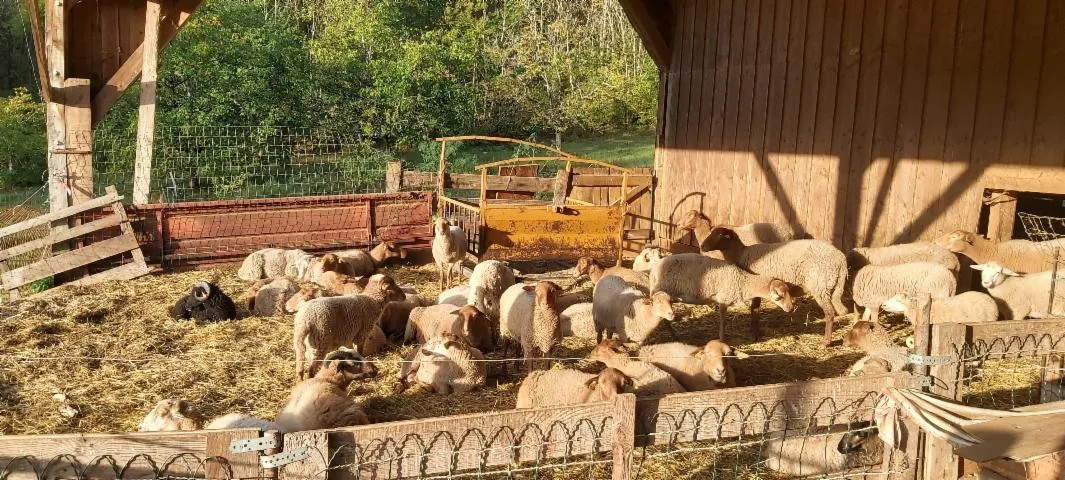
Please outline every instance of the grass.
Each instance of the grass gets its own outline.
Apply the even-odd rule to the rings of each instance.
[[[561,146],[562,150],[584,158],[599,160],[625,167],[649,167],[653,165],[655,137],[653,132],[627,132],[595,137],[564,139]],[[453,150],[449,158],[452,162],[452,168],[473,171],[472,165],[504,160],[518,156],[518,147],[514,144],[494,142],[462,142],[467,147],[461,150],[463,159],[455,159]],[[521,156],[538,155],[552,155],[549,151],[529,150],[521,153]],[[417,152],[412,152],[406,161],[417,163]],[[430,163],[435,167],[437,150],[435,149]],[[542,140],[537,143],[551,144],[546,140]],[[456,165],[460,161],[464,165]]]

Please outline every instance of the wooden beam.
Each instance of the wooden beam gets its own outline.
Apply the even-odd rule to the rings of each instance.
[[[527,192],[532,193],[553,191],[556,178],[550,178],[498,175],[487,175],[488,190],[493,191]],[[621,187],[622,175],[604,175],[572,174],[571,187]],[[402,177],[403,182],[402,187],[406,189],[416,189],[421,188],[436,189],[436,175],[432,172],[404,171]],[[481,176],[477,174],[466,174],[446,173],[444,177],[445,181],[445,188],[464,189],[479,189]],[[646,187],[650,185],[650,175],[629,175],[629,187]]]
[[[386,193],[397,193],[402,190],[403,182],[403,177],[402,162],[398,161],[392,161],[387,163],[386,167],[385,190]]]
[[[144,53],[143,44],[138,46],[118,69],[110,77],[93,98],[92,105],[92,122],[93,128],[100,123],[118,100],[141,73]],[[160,29],[158,34],[159,50],[165,49],[204,0],[177,0],[166,5],[166,11],[160,22]]]
[[[65,152],[67,144],[63,88],[65,80],[65,8],[63,0],[46,0],[45,17],[45,45],[48,68],[48,79],[52,94],[46,108],[47,134],[49,151],[48,162],[49,205],[52,212],[61,210],[69,205],[67,186],[67,156]],[[61,230],[66,228],[66,221],[53,224],[53,229]]]
[[[1000,242],[1012,239],[1013,235],[1013,230],[1016,217],[1017,197],[1015,193],[1010,191],[996,192],[993,191],[991,194],[987,236],[992,241]]]
[[[142,45],[143,55],[137,137],[137,144],[133,191],[133,204],[138,205],[149,203],[148,197],[150,189],[151,169],[154,141],[157,74],[159,47],[159,38],[161,7],[161,0],[148,0],[146,8],[144,41]]]
[[[71,204],[76,205],[90,200],[93,196],[92,146],[90,79],[83,79],[67,78],[64,83],[66,137],[67,143],[67,162],[68,178],[67,185],[69,189]]]
[[[558,148],[543,144],[522,140],[504,137],[487,136],[477,135],[468,135],[464,136],[441,137],[434,139],[439,142],[472,140],[483,141],[490,141],[512,143],[528,146],[541,149],[555,153],[563,157],[573,157],[575,156]]]
[[[645,48],[661,71],[665,72],[669,70],[672,57],[671,33],[668,25],[671,16],[663,2],[640,0],[620,0],[620,4],[633,27],[640,37]]]
[[[36,0],[25,0],[25,6],[31,29],[31,34],[33,41],[33,51],[38,77],[42,100],[46,103],[51,101],[51,88],[49,80],[49,70],[44,50],[45,46],[44,37],[40,21],[40,14]]]

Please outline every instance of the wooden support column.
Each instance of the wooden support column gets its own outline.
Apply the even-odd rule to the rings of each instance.
[[[65,121],[66,127],[68,184],[71,204],[77,205],[93,198],[92,141],[90,79],[66,79],[64,84],[65,106]]]
[[[998,242],[1005,241],[1011,239],[1016,216],[1017,200],[1016,192],[1004,191],[998,191],[991,194],[987,236],[990,240]]]
[[[953,448],[948,442],[926,435],[925,456],[925,479],[957,479],[960,471],[959,457],[953,454]],[[931,356],[951,356],[958,359],[957,351],[966,343],[967,328],[964,324],[948,323],[933,326],[929,351]],[[957,387],[959,382],[961,363],[956,360],[949,363],[930,366],[929,373],[933,382],[929,392],[951,399],[958,399]],[[929,322],[930,303],[923,316]]]
[[[402,190],[403,176],[403,167],[402,162],[398,161],[387,162],[386,168],[385,189],[386,193],[397,193]]]
[[[161,0],[151,0],[147,2],[145,22],[144,39],[142,47],[143,55],[141,78],[140,105],[138,115],[137,144],[133,192],[133,203],[138,205],[147,203],[150,189],[151,170],[154,139],[158,57],[159,51],[159,34],[161,10]]]
[[[45,4],[45,47],[48,66],[48,80],[51,96],[46,108],[48,148],[48,179],[50,212],[56,212],[69,206],[67,183],[68,172],[67,167],[67,143],[65,110],[64,106],[65,58],[65,4],[64,0],[48,0]],[[52,224],[53,230],[64,230],[67,226],[66,218]]]
[[[444,196],[446,176],[445,168],[446,166],[446,155],[447,141],[440,141],[440,153],[438,170],[437,175],[437,214],[442,216],[444,209]]]

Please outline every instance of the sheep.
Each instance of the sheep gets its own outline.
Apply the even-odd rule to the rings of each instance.
[[[236,307],[232,299],[212,283],[201,280],[194,285],[189,293],[179,299],[171,308],[169,312],[171,318],[178,319],[193,319],[206,322],[226,320],[231,320],[237,318]]]
[[[287,313],[296,313],[303,304],[311,300],[319,298],[335,296],[333,292],[324,288],[319,285],[311,283],[300,284],[300,289],[287,300],[284,305],[284,311]]]
[[[788,285],[782,280],[765,275],[751,274],[730,263],[697,254],[677,254],[665,258],[651,269],[651,290],[667,292],[674,300],[692,304],[715,302],[719,318],[719,339],[724,339],[724,325],[727,306],[739,303],[748,299],[766,298],[786,312],[790,312],[793,307],[793,300]],[[751,323],[751,335],[756,338],[760,335],[760,327],[756,317],[752,314]]]
[[[563,294],[558,296],[556,300],[556,306],[559,311],[563,311],[571,306],[581,303],[590,302],[590,298],[579,293],[571,293],[567,294]]]
[[[432,243],[432,252],[438,271],[440,289],[444,290],[452,286],[456,276],[461,277],[461,264],[467,253],[467,241],[465,232],[459,227],[450,225],[446,219],[440,217],[435,221],[434,236]]]
[[[996,262],[989,262],[985,264],[972,265],[973,269],[981,271],[981,284],[996,301],[1000,315],[1007,319],[1042,318],[1065,315],[1065,302],[1055,301],[1052,312],[1047,312],[1050,301],[1050,288],[1053,272],[1049,271],[1036,273],[1020,274]]]
[[[693,346],[678,342],[649,345],[640,348],[638,355],[641,360],[648,362],[670,374],[688,391],[698,391],[736,387],[735,374],[727,358],[734,356],[740,359],[748,358],[747,354],[736,350],[721,340],[711,340],[703,347]]]
[[[998,307],[994,298],[987,294],[981,292],[969,291],[947,298],[931,300],[931,313],[930,324],[964,322],[968,323],[997,321],[999,314]],[[899,293],[885,301],[882,306],[885,311],[893,313],[903,313],[908,320],[916,317],[914,296],[903,293]]]
[[[847,369],[846,376],[873,376],[873,375],[889,373],[892,371],[890,362],[882,358],[866,355],[858,360]]]
[[[333,252],[340,264],[336,271],[354,277],[369,276],[389,261],[396,258],[403,259],[407,258],[407,251],[402,247],[396,246],[393,242],[385,241],[375,246],[368,252],[356,249]]]
[[[388,339],[394,341],[402,341],[406,331],[411,311],[415,308],[429,306],[429,302],[416,294],[407,293],[404,301],[387,303],[384,307],[378,321],[378,325],[382,328],[383,332]]]
[[[852,297],[856,305],[864,308],[862,319],[868,321],[875,319],[883,303],[899,292],[914,295],[925,292],[935,298],[946,298],[954,295],[957,283],[955,275],[939,264],[927,262],[915,262],[898,265],[867,265],[854,275]]]
[[[504,347],[503,354],[506,358],[508,343],[515,342],[521,346],[527,367],[530,371],[534,367],[532,359],[543,358],[549,355],[561,339],[559,314],[556,303],[560,288],[552,282],[543,281],[533,285],[516,284],[504,291],[500,303],[500,337]]]
[[[1059,239],[1037,242],[1021,239],[996,242],[986,239],[971,232],[963,230],[956,230],[934,241],[936,244],[953,252],[963,254],[977,264],[985,264],[993,262],[1018,273],[1029,273],[1042,272],[1051,269],[1053,262],[1053,252],[1055,248],[1065,248],[1065,239]]]
[[[732,227],[722,226],[734,230],[745,245],[751,245],[765,243],[778,243],[803,238],[804,234],[789,226],[770,223],[751,223]],[[685,213],[677,222],[677,228],[683,232],[692,231],[697,245],[703,253],[714,248],[704,248],[704,244],[711,232],[713,226],[710,219],[697,210],[692,209]]]
[[[499,300],[504,291],[516,283],[514,271],[505,263],[497,260],[487,260],[479,263],[475,266],[469,279],[469,291],[466,304],[474,306],[494,320],[499,320]]]
[[[837,315],[844,315],[848,313],[842,299],[848,276],[846,256],[829,242],[818,240],[795,240],[779,243],[746,245],[732,229],[719,227],[713,229],[706,241],[707,249],[720,249],[726,260],[757,274],[769,275],[799,287],[814,298],[825,314],[825,331],[823,343],[826,347],[831,343],[834,320]],[[761,302],[753,302],[752,307],[752,317],[759,306]]]
[[[371,329],[370,332],[365,339],[359,346],[358,351],[367,356],[372,356],[377,354],[383,352],[388,342],[387,338],[383,330],[379,324],[375,324]]]
[[[812,427],[807,435],[770,438],[762,444],[762,456],[768,469],[789,477],[823,477],[829,474],[840,473],[850,469],[879,465],[883,456],[884,444],[876,435],[876,428],[868,428],[869,422],[861,422],[857,425],[849,424],[841,424],[828,427]]]
[[[649,273],[654,264],[656,264],[671,253],[660,247],[650,246],[645,248],[634,258],[633,263],[632,270],[643,273]]]
[[[323,364],[313,377],[302,381],[292,390],[287,404],[279,413],[275,421],[281,431],[288,432],[334,428],[367,424],[369,420],[364,412],[347,394],[347,388],[352,382],[376,376],[377,370],[373,365],[352,349],[342,347],[325,356]]]
[[[376,274],[371,277],[363,294],[350,296],[325,297],[308,301],[301,306],[295,317],[294,324],[293,344],[295,349],[297,378],[304,380],[312,377],[322,354],[344,346],[361,347],[376,324],[385,304],[391,301],[401,301],[405,299],[405,295],[396,285],[392,278],[382,274]]]
[[[255,428],[265,432],[270,430],[281,431],[279,427],[276,423],[266,420],[238,413],[230,413],[211,420],[203,429],[208,430],[242,429],[251,428]]]
[[[293,249],[267,248],[252,253],[247,256],[238,270],[238,277],[246,281],[252,281],[260,279],[272,279],[286,277],[314,281],[317,275],[330,269],[329,264],[323,264],[321,260],[302,250]]]
[[[630,353],[618,339],[604,339],[588,354],[587,359],[600,361],[608,367],[616,369],[632,379],[635,385],[635,392],[637,396],[644,397],[648,396],[652,397],[675,393],[682,393],[687,391],[675,378],[662,369],[649,362],[631,358]]]
[[[364,290],[369,277],[353,277],[347,274],[334,271],[323,271],[313,282],[340,295],[355,295],[360,293]],[[334,258],[332,254],[328,254],[323,258],[330,262]]]
[[[432,392],[440,394],[469,392],[485,385],[487,372],[483,354],[479,349],[469,345],[463,337],[445,332],[427,341],[419,348],[415,349],[404,364],[400,374],[400,385],[396,393],[402,392],[412,383],[424,385]]]
[[[592,339],[596,339],[596,329],[593,317],[593,303],[589,302],[577,303],[565,308],[560,314],[560,329],[562,337],[568,337],[575,336],[579,338]]]
[[[613,368],[605,368],[598,374],[587,373],[572,369],[556,369],[530,372],[523,380],[518,390],[516,408],[521,409],[580,404],[611,400],[618,394],[632,392],[634,381],[618,370]]]
[[[892,372],[902,371],[909,363],[909,350],[905,347],[896,345],[886,330],[876,322],[864,321],[858,321],[845,336],[843,342],[844,346],[860,348],[872,357],[882,359],[888,363]]]
[[[200,430],[204,418],[186,401],[182,399],[165,399],[158,402],[154,408],[146,415],[138,427],[138,432],[155,432],[188,431]]]
[[[256,316],[271,316],[284,312],[286,302],[300,290],[300,285],[291,279],[285,277],[271,280],[258,280],[245,295],[247,310]]]
[[[404,336],[404,341],[409,342],[415,341],[421,343],[445,333],[461,337],[468,343],[484,352],[494,350],[494,343],[492,326],[489,319],[476,307],[469,305],[458,307],[451,305],[434,305],[436,306],[414,308],[411,312]]]
[[[851,250],[847,255],[848,267],[853,273],[868,265],[896,265],[917,262],[928,262],[938,264],[948,269],[956,276],[960,269],[960,264],[956,255],[949,250],[933,243],[925,242],[917,242],[913,243],[901,244],[880,247],[858,247]]]
[[[460,307],[466,305],[472,290],[470,285],[458,285],[443,291],[438,295],[436,304],[441,305],[447,304]]]
[[[593,291],[593,320],[596,332],[596,342],[602,341],[604,331],[609,339],[616,334],[622,341],[632,341],[640,344],[654,331],[663,320],[670,321],[674,318],[672,299],[668,293],[660,291],[655,292],[650,298],[618,276],[608,275],[599,280]],[[672,327],[666,322],[667,327],[672,331]]]
[[[606,268],[596,260],[589,257],[581,257],[572,272],[573,277],[578,279],[587,275],[593,285],[597,285],[601,278],[608,276],[613,276],[621,278],[626,282],[646,293],[648,291],[649,281],[648,274],[636,271],[619,266]]]

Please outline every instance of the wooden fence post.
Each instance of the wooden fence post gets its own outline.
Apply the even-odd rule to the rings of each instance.
[[[284,451],[293,451],[304,446],[308,450],[310,457],[300,461],[282,466],[279,470],[278,478],[282,480],[326,480],[329,476],[329,465],[331,457],[328,438],[330,433],[324,431],[309,431],[285,434],[283,442]]]
[[[402,190],[403,176],[403,164],[399,161],[392,161],[387,163],[386,168],[386,174],[385,183],[386,193],[397,193]]]
[[[932,365],[929,370],[932,385],[928,390],[932,393],[956,400],[958,393],[957,389],[959,378],[960,359],[955,354],[966,341],[967,328],[964,324],[950,323],[936,325],[932,330],[928,354],[932,356],[949,356],[955,358],[950,363]],[[953,454],[953,447],[947,442],[925,434],[924,474],[926,479],[957,479],[959,474],[959,458]],[[930,302],[922,316],[929,320],[930,306]]]
[[[161,0],[149,0],[146,7],[145,28],[142,49],[143,53],[142,62],[140,101],[138,116],[137,141],[133,191],[133,204],[138,205],[147,204],[150,190],[151,171],[154,143],[158,57],[159,49],[159,32],[161,20]]]
[[[613,464],[612,473],[612,480],[631,480],[632,458],[634,452],[636,401],[634,394],[622,394],[615,397],[613,413],[614,425],[614,443],[612,451]]]

